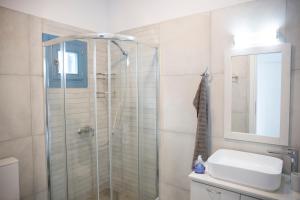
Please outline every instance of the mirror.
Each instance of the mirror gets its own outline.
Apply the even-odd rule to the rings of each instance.
[[[232,107],[231,111],[232,121],[231,127],[233,132],[238,132],[250,134],[254,134],[273,137],[280,137],[280,109],[281,87],[282,53],[273,53],[259,54],[235,56],[231,57],[232,69]]]
[[[227,58],[226,74],[225,81],[225,113],[224,117],[225,121],[225,138],[276,144],[288,145],[289,109],[290,66],[290,45],[278,45],[273,47],[256,48],[231,51]]]

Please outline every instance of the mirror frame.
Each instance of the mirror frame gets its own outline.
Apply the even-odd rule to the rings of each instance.
[[[291,45],[287,43],[272,46],[256,47],[244,49],[235,49],[225,52],[225,60],[224,83],[224,123],[224,139],[230,139],[255,142],[287,146],[289,145],[289,120],[290,98],[290,93],[291,59]],[[239,132],[232,132],[231,127],[231,120],[232,92],[232,70],[231,57],[237,56],[241,56],[257,54],[274,53],[279,53],[281,51],[282,55],[281,96],[280,121],[280,137],[274,137],[262,136],[254,134],[247,134]]]

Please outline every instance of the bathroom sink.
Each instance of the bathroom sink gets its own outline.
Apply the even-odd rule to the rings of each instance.
[[[283,161],[277,158],[272,157],[263,155],[232,150],[224,149],[220,149],[208,158],[207,162],[208,172],[210,176],[220,179],[263,190],[269,191],[273,191],[277,190],[280,186],[281,182],[281,176]]]

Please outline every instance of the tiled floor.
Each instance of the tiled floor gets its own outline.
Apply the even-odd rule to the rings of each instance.
[[[118,192],[114,192],[113,195],[113,200],[133,200],[137,198],[134,198],[132,194],[129,193],[131,192],[124,192],[120,193]],[[109,189],[107,189],[103,191],[100,194],[100,196],[99,200],[110,200],[110,196],[109,191],[110,193]],[[88,199],[90,200],[97,200],[97,197],[93,196]]]

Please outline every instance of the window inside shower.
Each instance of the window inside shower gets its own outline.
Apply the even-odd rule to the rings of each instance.
[[[66,75],[66,79],[65,83],[67,88],[86,88],[88,83],[87,82],[87,55],[88,57],[87,48],[87,42],[76,40],[71,41],[65,41],[65,48],[63,52],[59,44],[53,45],[52,49],[45,52],[45,58],[47,63],[53,62],[48,67],[48,86],[54,88],[60,88],[62,80],[61,79],[62,74],[65,73]],[[59,37],[51,34],[43,33],[42,37],[44,42]]]
[[[44,44],[45,88],[47,118],[46,122],[47,130],[47,148],[49,195],[52,200],[66,199],[91,200],[155,200],[158,196],[158,104],[158,74],[159,70],[157,48],[132,41],[122,41],[115,37],[106,39],[91,39],[87,38],[62,40],[50,40]],[[86,87],[69,87],[68,74],[76,74],[76,56],[66,50],[69,42],[86,43],[86,50],[85,54],[87,63],[87,82]],[[54,64],[58,65],[59,82],[58,87],[51,87],[51,70]],[[56,63],[55,58],[59,58]]]

